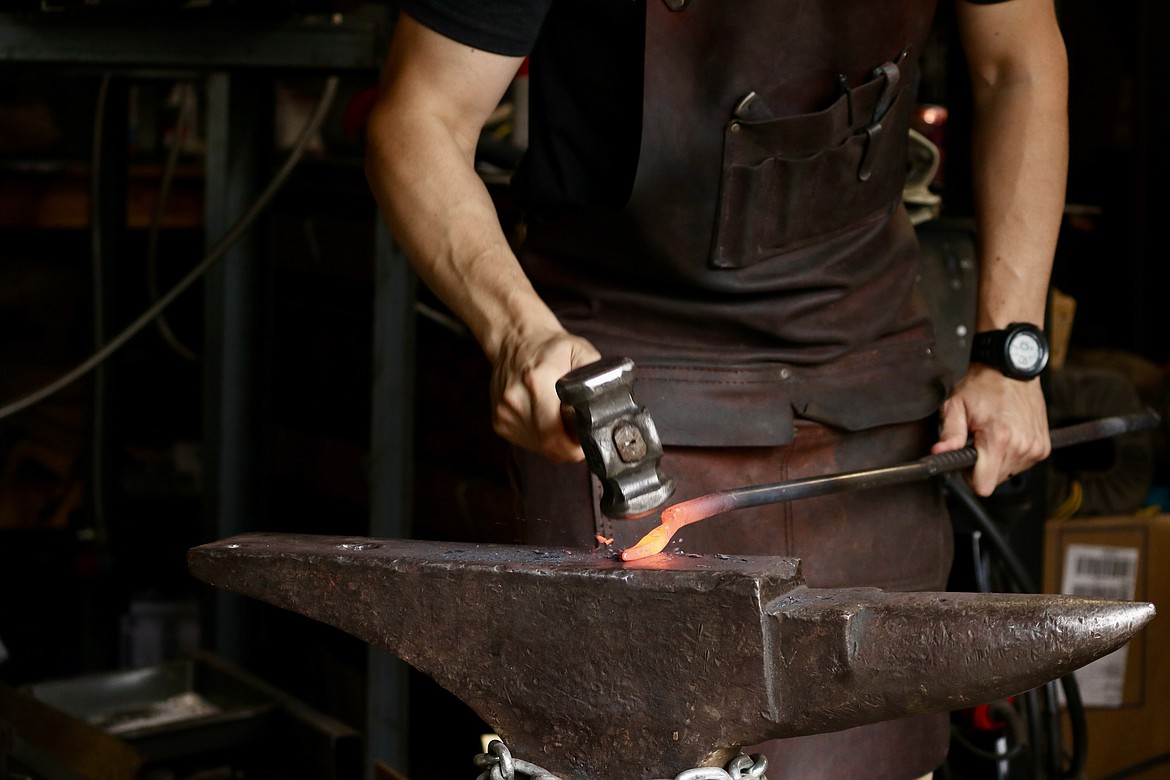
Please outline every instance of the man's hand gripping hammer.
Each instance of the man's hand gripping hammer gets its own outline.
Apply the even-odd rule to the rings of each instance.
[[[634,362],[628,358],[608,358],[573,370],[557,381],[556,390],[562,403],[572,408],[576,429],[589,469],[601,481],[603,492],[600,507],[604,514],[613,518],[628,519],[644,516],[661,506],[675,491],[674,481],[661,470],[662,445],[655,425],[648,412],[634,401],[632,391],[635,375]]]

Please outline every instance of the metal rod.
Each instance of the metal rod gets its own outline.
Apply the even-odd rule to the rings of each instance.
[[[973,466],[977,459],[976,448],[969,446],[962,449],[930,455],[908,463],[892,466],[727,489],[700,496],[671,506],[663,511],[660,525],[654,528],[633,546],[621,553],[624,561],[638,560],[661,552],[682,527],[724,512],[826,495],[839,492],[897,485],[924,479]],[[1150,408],[1142,412],[1098,419],[1050,431],[1050,440],[1054,449],[1154,428],[1160,423],[1160,416]]]
[[[807,478],[720,491],[711,496],[726,494],[736,509],[819,496],[849,490],[874,488],[902,484],[973,466],[977,459],[976,448],[969,446],[963,449],[926,456],[918,460],[896,466],[847,472],[835,475]],[[1148,409],[1140,413],[1102,418],[1052,430],[1050,436],[1052,447],[1056,449],[1154,428],[1160,423],[1160,416],[1152,410]]]

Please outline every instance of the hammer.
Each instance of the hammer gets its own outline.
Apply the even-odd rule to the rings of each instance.
[[[621,519],[631,519],[647,515],[663,504],[675,491],[674,481],[661,470],[662,445],[655,425],[647,410],[633,400],[632,390],[636,375],[634,362],[628,357],[607,358],[578,368],[558,380],[556,390],[563,404],[572,408],[575,427],[590,470],[600,480],[603,490],[600,508],[605,515]]]

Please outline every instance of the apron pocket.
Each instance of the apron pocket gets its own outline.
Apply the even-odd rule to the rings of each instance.
[[[892,212],[900,200],[907,160],[908,90],[899,89],[889,109],[878,121],[855,123],[849,115],[865,102],[857,99],[881,86],[876,79],[841,97],[828,109],[818,113],[761,121],[734,120],[725,128],[723,170],[714,240],[710,260],[713,268],[742,268],[822,240],[872,218]]]

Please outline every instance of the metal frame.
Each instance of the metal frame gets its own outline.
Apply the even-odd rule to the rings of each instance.
[[[271,126],[272,108],[264,87],[278,75],[379,71],[388,37],[381,21],[339,15],[297,17],[274,22],[231,18],[202,19],[192,14],[148,18],[78,12],[57,14],[0,14],[0,66],[64,73],[116,72],[123,76],[166,77],[180,71],[207,77],[207,190],[205,234],[208,247],[225,233],[261,189],[272,140],[257,129]],[[263,358],[264,336],[256,308],[262,293],[259,240],[256,233],[243,239],[207,277],[204,393],[208,532],[220,539],[251,529],[262,507],[257,485],[258,428],[260,397],[255,368]],[[372,402],[371,535],[401,537],[409,532],[413,348],[413,276],[381,220],[377,220],[374,361],[376,372]],[[407,754],[406,667],[400,660],[372,648],[368,661],[366,777],[372,777],[375,761],[405,770]],[[250,604],[240,597],[220,591],[214,604],[214,648],[225,659],[244,665],[247,659]],[[115,210],[104,210],[102,219],[117,222]]]
[[[145,18],[108,14],[0,14],[0,61],[45,65],[80,65],[90,68],[127,68],[217,70],[248,68],[288,71],[300,70],[337,72],[378,69],[383,61],[386,37],[379,24],[340,15],[302,17],[274,22],[240,19],[200,19],[196,13],[183,14],[181,25],[175,25],[176,15]]]

